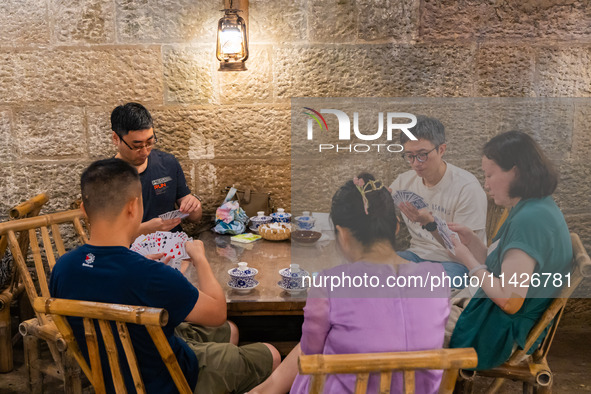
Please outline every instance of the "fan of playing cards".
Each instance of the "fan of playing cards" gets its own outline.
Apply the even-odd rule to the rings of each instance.
[[[186,259],[190,259],[185,249],[185,243],[193,240],[185,232],[164,232],[158,231],[147,235],[141,235],[135,240],[130,249],[144,256],[154,254],[165,253],[165,256],[160,260],[163,260],[167,257],[173,257],[169,264],[171,267],[179,269],[181,264],[181,260]]]
[[[397,206],[404,202],[410,202],[415,208],[420,209],[428,207],[428,205],[421,196],[411,191],[405,190],[399,190],[392,194],[393,200]],[[444,242],[446,249],[455,255],[455,249],[452,240],[453,235],[457,237],[457,233],[450,230],[445,221],[433,215],[435,221],[437,225],[438,232]]]
[[[175,211],[170,211],[160,215],[158,217],[164,220],[174,219],[176,218],[180,218],[182,219],[187,217],[190,215],[187,213],[183,213],[179,211],[181,210],[173,210]]]
[[[411,191],[405,190],[399,190],[392,194],[394,201],[397,206],[404,202],[409,202],[413,205],[418,209],[422,209],[428,206],[422,197]]]
[[[450,251],[451,253],[455,255],[455,249],[452,241],[452,237],[457,237],[459,238],[457,233],[450,230],[445,221],[441,219],[434,215],[433,214],[434,220],[437,224],[438,233],[439,233],[441,237],[444,242],[446,249]]]

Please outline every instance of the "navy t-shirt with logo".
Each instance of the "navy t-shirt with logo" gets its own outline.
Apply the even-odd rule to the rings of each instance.
[[[177,270],[160,262],[150,260],[122,246],[95,246],[87,244],[67,253],[58,260],[52,272],[50,282],[50,293],[52,297],[99,302],[153,307],[166,309],[169,317],[167,325],[162,328],[187,380],[192,389],[196,386],[198,371],[198,361],[196,355],[184,341],[174,335],[174,328],[181,323],[192,310],[199,296],[199,291]],[[142,325],[127,324],[147,393],[174,393],[178,391],[150,336]],[[88,360],[83,324],[81,318],[68,318],[82,352]],[[116,338],[122,368],[128,392],[135,392],[133,381],[126,362],[122,362],[125,352]],[[98,334],[101,351],[102,366],[109,392],[114,392],[110,377],[108,361],[102,343],[102,336]]]
[[[175,203],[179,199],[191,193],[187,185],[183,170],[175,157],[171,154],[157,150],[153,150],[148,157],[148,163],[146,169],[140,174],[140,178],[142,186],[142,194],[144,207],[143,222],[153,219],[164,213],[175,210]],[[180,225],[171,231],[181,231]]]

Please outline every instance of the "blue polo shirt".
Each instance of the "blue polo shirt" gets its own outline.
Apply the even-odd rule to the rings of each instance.
[[[142,222],[155,218],[164,213],[174,210],[177,200],[189,194],[190,190],[187,185],[183,170],[176,158],[171,154],[154,149],[147,158],[148,162],[146,169],[140,174],[144,211]],[[177,226],[172,231],[182,231],[181,227]]]
[[[179,271],[159,262],[148,259],[124,247],[116,246],[102,247],[85,244],[67,253],[58,260],[52,272],[50,282],[50,295],[59,298],[163,308],[168,311],[169,319],[163,330],[189,384],[193,389],[196,385],[198,372],[198,361],[195,354],[184,341],[174,335],[174,328],[184,321],[195,305],[200,293]],[[175,385],[150,336],[143,326],[128,323],[128,327],[142,377],[148,393],[178,393]],[[88,356],[82,318],[68,318],[80,348],[88,361]],[[108,362],[100,334],[99,336],[102,364],[107,391],[114,392]],[[127,363],[120,361],[128,392],[135,392],[133,381]],[[124,351],[115,333],[120,359],[124,356]]]

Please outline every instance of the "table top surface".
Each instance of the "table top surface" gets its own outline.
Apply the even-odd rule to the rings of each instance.
[[[307,293],[291,294],[281,288],[278,283],[281,279],[279,270],[289,267],[292,262],[297,262],[304,269],[311,273],[337,264],[337,255],[334,241],[318,242],[314,245],[304,246],[288,241],[270,241],[262,239],[248,244],[233,242],[230,235],[221,235],[207,231],[199,234],[199,239],[203,241],[207,258],[216,277],[225,292],[229,313],[256,314],[300,314],[305,303]],[[245,294],[232,289],[228,284],[230,277],[227,270],[238,267],[237,262],[247,262],[249,267],[257,268],[258,274],[254,277],[260,284],[249,292]],[[185,275],[192,283],[199,284],[195,269],[190,265]]]

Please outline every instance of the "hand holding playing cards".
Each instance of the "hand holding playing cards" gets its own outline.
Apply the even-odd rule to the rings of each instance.
[[[480,239],[476,233],[466,226],[456,223],[448,223],[449,230],[456,232],[459,237],[460,241],[467,247],[477,260],[482,263],[486,260],[487,252],[487,247],[484,242]]]
[[[466,226],[456,223],[447,223],[450,230],[457,233],[462,244],[466,245],[469,249],[474,240],[479,240],[475,233],[471,229]]]
[[[158,253],[154,254],[151,254],[145,255],[145,257],[152,260],[164,262],[162,263],[167,264],[172,260],[173,256],[166,256],[166,254],[164,253]],[[162,260],[160,259],[165,258]]]
[[[448,254],[453,260],[458,262],[468,267],[467,262],[475,258],[466,245],[463,244],[457,236],[450,237],[454,247],[454,254],[448,249]]]
[[[150,220],[141,224],[140,231],[144,233],[152,233],[158,231],[169,231],[181,223],[181,218],[167,219],[163,219],[158,217]]]
[[[433,221],[434,221],[433,215],[426,209],[417,209],[412,203],[408,202],[403,202],[399,204],[399,208],[401,211],[410,221],[419,223],[422,225],[424,225]]]

